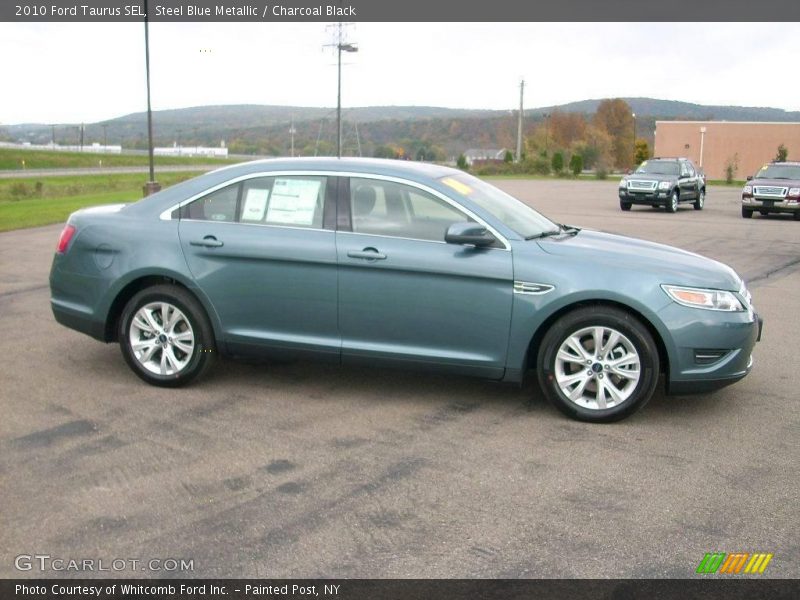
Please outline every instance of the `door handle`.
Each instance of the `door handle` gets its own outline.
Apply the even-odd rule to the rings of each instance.
[[[209,247],[211,248],[218,247],[222,247],[224,244],[215,237],[211,235],[207,235],[201,240],[190,241],[190,245],[195,246]]]
[[[351,258],[371,260],[384,260],[388,257],[385,254],[381,253],[376,249],[371,247],[367,247],[360,251],[348,251],[347,256]]]

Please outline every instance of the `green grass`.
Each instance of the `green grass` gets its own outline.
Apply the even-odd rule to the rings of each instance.
[[[734,180],[729,183],[723,179],[718,180],[714,179],[710,179],[705,182],[709,185],[718,186],[737,187],[741,187],[745,185],[747,181],[741,180]]]
[[[112,175],[57,177],[34,179],[0,179],[0,231],[5,231],[54,223],[64,222],[71,213],[80,208],[97,205],[136,201],[142,197],[142,188],[147,178],[147,174],[120,174]],[[197,172],[162,173],[157,178],[163,188],[196,176]]]
[[[64,152],[58,151],[24,150],[8,148],[0,148],[0,170],[38,169],[79,168],[89,168],[102,166],[110,167],[148,166],[150,157],[143,155]],[[227,158],[223,159],[207,157],[179,157],[157,156],[153,158],[156,165],[187,165],[228,164],[241,162],[241,159]]]

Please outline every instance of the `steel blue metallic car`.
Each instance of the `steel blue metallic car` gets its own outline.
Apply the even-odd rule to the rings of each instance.
[[[748,374],[761,325],[741,278],[728,266],[669,246],[557,224],[497,188],[458,170],[426,164],[364,159],[276,159],[230,166],[177,185],[135,203],[81,210],[71,215],[59,241],[50,276],[53,312],[58,322],[106,342],[119,341],[124,358],[137,376],[152,384],[178,387],[207,370],[217,354],[316,358],[334,362],[433,369],[519,383],[527,372],[535,370],[545,396],[566,415],[586,421],[615,421],[632,414],[650,399],[663,373],[668,392],[708,391],[737,381]]]

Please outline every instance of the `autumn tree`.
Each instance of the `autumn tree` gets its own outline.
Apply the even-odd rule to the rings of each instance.
[[[586,120],[582,114],[578,113],[565,113],[558,111],[554,111],[546,121],[547,132],[550,139],[555,147],[566,148],[575,141],[583,139],[587,124]]]
[[[612,138],[606,131],[592,125],[588,125],[586,129],[584,139],[573,143],[570,148],[572,154],[579,154],[582,158],[584,168],[591,169],[597,168],[600,165],[607,169],[611,160]]]
[[[612,161],[619,168],[626,169],[632,167],[634,139],[634,122],[630,105],[620,98],[601,100],[594,117],[594,125],[603,130],[611,137],[612,147]]]
[[[788,149],[782,142],[778,147],[776,156],[774,160],[777,162],[786,162],[788,155]]]

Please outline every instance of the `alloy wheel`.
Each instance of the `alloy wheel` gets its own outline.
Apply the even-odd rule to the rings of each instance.
[[[175,375],[181,372],[189,363],[195,351],[195,336],[191,323],[183,312],[171,303],[161,301],[148,303],[140,308],[131,320],[129,332],[129,343],[134,357],[147,371],[159,375]]]
[[[617,406],[628,400],[635,390],[641,374],[641,362],[639,354],[631,341],[620,332],[610,327],[602,326],[595,326],[580,329],[567,337],[558,349],[555,361],[555,379],[562,393],[573,403],[583,408],[594,410],[601,410]]]

